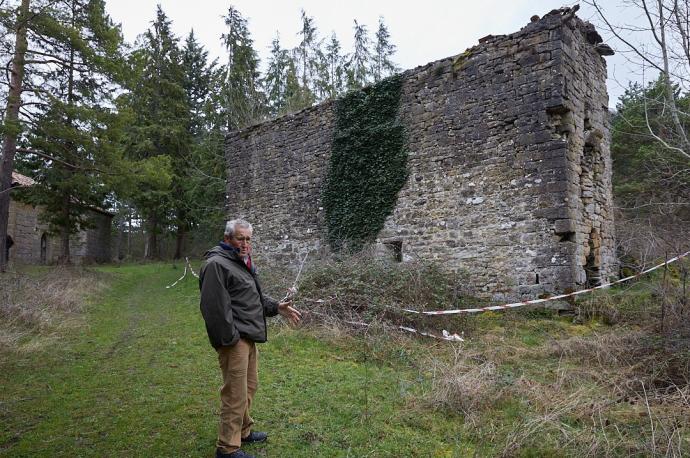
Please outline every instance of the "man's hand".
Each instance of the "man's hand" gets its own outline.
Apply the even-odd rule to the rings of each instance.
[[[287,300],[278,304],[278,313],[287,319],[292,325],[297,325],[301,319],[301,313],[296,309],[292,307],[292,300]]]

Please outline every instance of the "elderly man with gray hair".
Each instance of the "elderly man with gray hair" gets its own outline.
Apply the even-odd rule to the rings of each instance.
[[[268,434],[251,430],[253,422],[249,412],[258,383],[256,343],[267,342],[267,331],[266,318],[280,314],[296,325],[301,319],[301,313],[293,308],[291,299],[279,302],[263,294],[251,256],[251,240],[253,231],[250,223],[241,219],[227,221],[223,241],[205,254],[205,262],[201,269],[199,278],[201,294],[200,307],[210,342],[217,352],[222,376],[220,423],[217,442],[216,458],[253,458],[239,447],[244,444],[266,441]]]

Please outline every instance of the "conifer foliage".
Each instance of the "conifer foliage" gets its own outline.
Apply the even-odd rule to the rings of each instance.
[[[43,216],[53,232],[58,235],[61,243],[60,260],[70,262],[70,235],[90,225],[85,209],[103,204],[106,192],[104,170],[113,160],[114,149],[105,132],[113,113],[108,107],[113,88],[112,83],[120,77],[120,48],[122,40],[119,32],[106,13],[104,0],[23,1],[17,8],[2,11],[2,21],[10,29],[14,29],[17,48],[23,48],[24,55],[13,60],[13,76],[24,75],[13,80],[3,121],[4,145],[2,167],[3,177],[15,167],[13,157],[19,151],[18,167],[34,176],[38,182],[24,197],[33,203],[43,205],[46,209]],[[7,218],[6,205],[0,205],[1,221],[0,240],[5,241]],[[3,181],[1,199],[9,198],[8,186]],[[0,259],[0,268],[4,267],[5,259]],[[17,111],[13,113],[12,104],[17,104]]]

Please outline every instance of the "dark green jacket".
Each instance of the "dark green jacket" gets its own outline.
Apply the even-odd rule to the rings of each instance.
[[[266,316],[276,316],[278,309],[278,302],[262,294],[261,287],[255,273],[249,270],[237,252],[217,246],[208,251],[205,255],[206,260],[200,271],[199,282],[201,292],[200,307],[211,345],[215,348],[234,345],[241,337],[256,342],[265,342],[267,338]]]

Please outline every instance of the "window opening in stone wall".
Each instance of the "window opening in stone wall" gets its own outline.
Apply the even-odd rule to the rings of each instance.
[[[6,244],[5,251],[6,249],[5,257],[6,261],[9,261],[10,257],[10,249],[14,244],[13,238],[8,234],[6,237]]]
[[[589,252],[586,258],[585,270],[586,276],[586,283],[588,287],[598,286],[601,284],[600,267],[600,250],[601,242],[599,233],[596,229],[592,229],[588,240]]]
[[[384,244],[393,261],[398,262],[402,262],[402,241],[385,241]]]
[[[559,242],[575,242],[576,240],[576,236],[575,232],[569,231],[570,232],[565,232],[559,235]]]
[[[45,264],[47,260],[47,236],[44,232],[41,237],[40,244],[40,262]]]
[[[537,274],[539,273],[535,274],[535,284],[540,284],[539,274]]]

